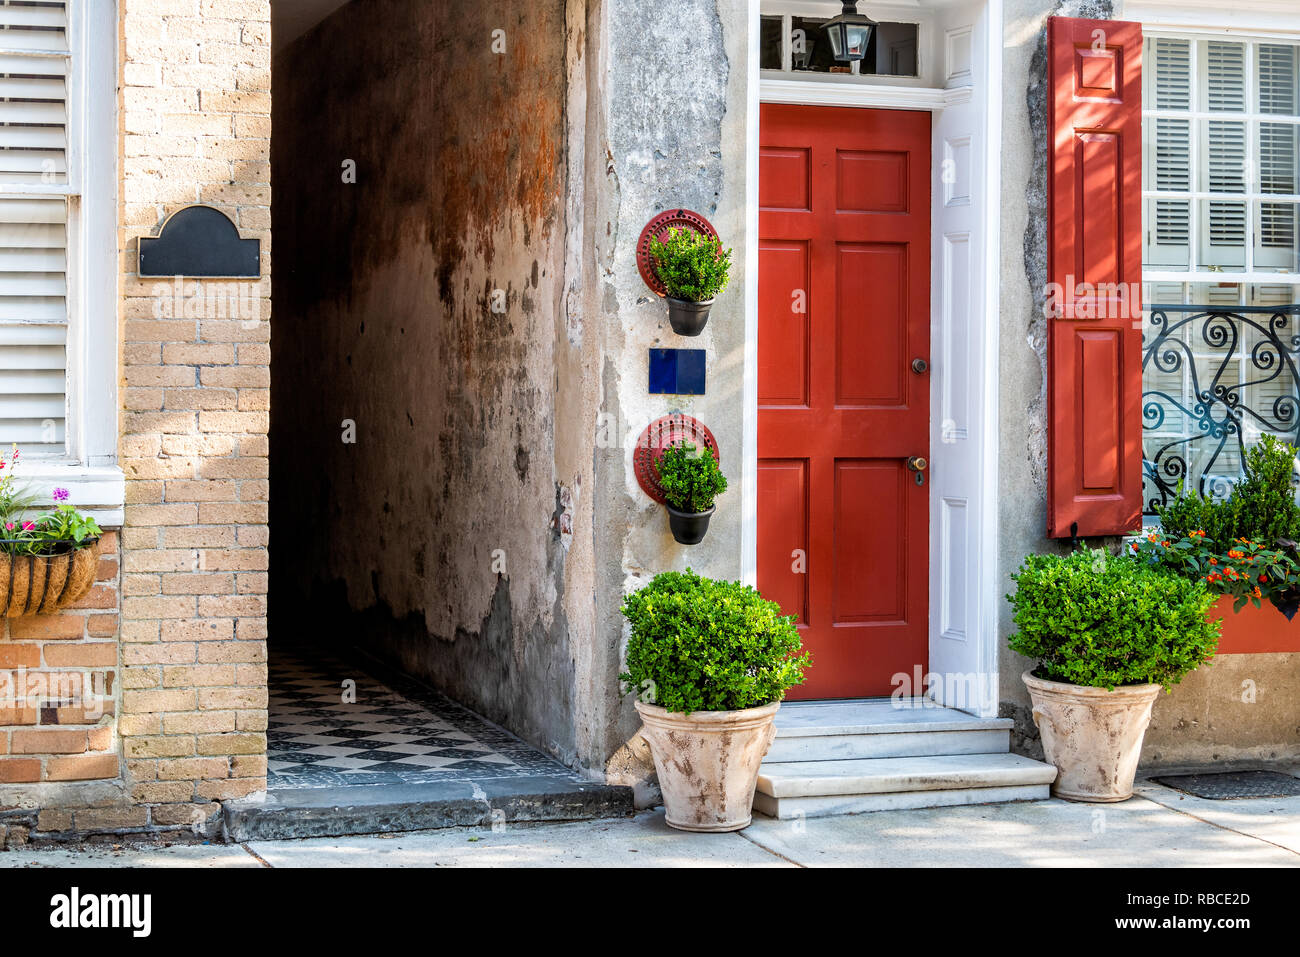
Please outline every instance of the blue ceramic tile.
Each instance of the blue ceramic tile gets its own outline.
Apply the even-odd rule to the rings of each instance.
[[[701,349],[678,349],[677,364],[676,390],[677,394],[701,395],[705,394],[706,371],[706,352]]]
[[[649,394],[701,395],[705,393],[706,372],[705,349],[650,349],[649,354]]]
[[[675,349],[650,349],[649,354],[649,394],[674,394],[676,390],[677,371]]]

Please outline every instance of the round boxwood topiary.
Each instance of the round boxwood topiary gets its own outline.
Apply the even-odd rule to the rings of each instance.
[[[701,577],[688,568],[684,573],[668,572],[657,575],[649,584],[626,597],[621,610],[632,626],[626,653],[626,671],[619,676],[630,692],[671,712],[730,711],[757,707],[781,700],[787,689],[800,683],[811,656],[802,652],[793,616],[783,616],[777,603],[764,599],[753,587]]]
[[[713,507],[715,497],[726,491],[728,484],[720,469],[715,454],[707,447],[701,449],[688,442],[679,442],[666,447],[656,466],[661,488],[667,503],[681,512],[702,513]]]
[[[1030,554],[1013,578],[1018,590],[1007,597],[1015,609],[1014,621],[1019,630],[1008,639],[1012,650],[1039,661],[1036,676],[1048,680],[1113,690],[1116,686],[1147,683],[1173,684],[1215,655],[1221,622],[1206,620],[1206,614],[1215,599],[1203,581],[1191,581],[1133,558],[1084,549],[1068,554]]]

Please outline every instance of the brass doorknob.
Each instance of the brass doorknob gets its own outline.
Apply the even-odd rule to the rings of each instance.
[[[923,358],[913,358],[911,364],[911,368],[914,373],[919,374],[924,374],[928,369],[928,362]]]
[[[926,469],[928,463],[924,457],[916,456],[908,457],[906,464],[907,468],[915,472],[920,472]]]

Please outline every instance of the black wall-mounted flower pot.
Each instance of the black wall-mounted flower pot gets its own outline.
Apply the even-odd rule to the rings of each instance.
[[[669,515],[670,528],[674,538],[679,544],[688,545],[698,544],[705,536],[712,516],[716,509],[716,505],[703,512],[681,512],[666,504]]]
[[[670,325],[675,333],[682,336],[693,337],[700,335],[707,322],[713,299],[697,302],[667,297]]]

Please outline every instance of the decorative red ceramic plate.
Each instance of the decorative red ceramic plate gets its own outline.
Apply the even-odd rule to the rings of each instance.
[[[640,487],[657,503],[663,504],[665,500],[658,479],[657,463],[665,448],[678,442],[685,441],[699,448],[709,448],[720,463],[720,453],[716,440],[708,428],[694,418],[677,412],[654,421],[640,434],[633,453],[634,470]]]
[[[706,218],[695,212],[685,209],[673,209],[658,214],[647,223],[639,237],[636,249],[636,257],[638,269],[642,278],[654,293],[661,297],[665,296],[665,287],[654,271],[650,250],[650,238],[654,237],[663,240],[666,236],[670,228],[688,228],[717,240],[717,232]]]

